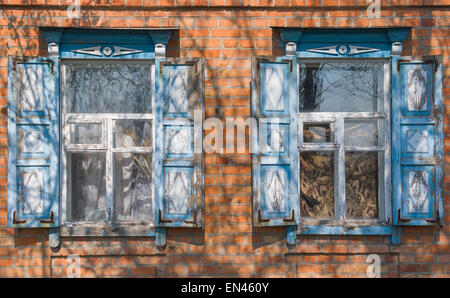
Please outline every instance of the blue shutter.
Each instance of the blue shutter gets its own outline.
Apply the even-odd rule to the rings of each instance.
[[[253,172],[253,221],[255,226],[278,226],[295,225],[299,223],[299,210],[298,181],[299,177],[297,135],[298,99],[297,76],[297,68],[296,57],[285,56],[283,57],[254,57],[252,61],[252,115],[258,120],[258,147],[252,156]]]
[[[421,60],[410,60],[409,58],[395,57],[393,61],[393,83],[392,112],[393,126],[392,130],[393,150],[393,221],[394,225],[429,225],[437,223],[443,224],[443,204],[442,200],[443,182],[442,166],[443,162],[443,109],[442,86],[442,64],[440,58],[428,57]]]
[[[204,79],[202,59],[158,58],[156,62],[156,77],[155,148],[155,161],[154,166],[156,202],[156,224],[161,227],[201,227],[203,215],[203,178],[202,141],[203,105],[203,85]]]
[[[8,108],[8,145],[9,149],[8,172],[8,227],[57,227],[59,223],[59,87],[59,60],[55,58],[39,58],[25,61],[9,58]]]

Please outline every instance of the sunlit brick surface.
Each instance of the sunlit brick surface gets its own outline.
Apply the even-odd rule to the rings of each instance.
[[[446,222],[450,223],[450,155],[447,155],[450,148],[450,21],[449,0],[384,0],[380,18],[367,18],[367,0],[123,0],[81,1],[81,18],[67,18],[67,3],[62,0],[42,0],[38,1],[2,0],[0,8],[0,277],[66,277],[68,268],[67,255],[80,255],[82,277],[138,276],[149,277],[195,277],[199,276],[242,277],[365,277],[367,267],[366,258],[369,254],[380,254],[382,277],[448,277],[450,273],[450,225],[442,227],[403,228],[401,245],[393,246],[388,236],[306,236],[298,239],[296,246],[287,248],[284,228],[252,228],[252,213],[251,159],[249,154],[205,155],[205,206],[204,229],[169,229],[167,245],[163,250],[156,247],[153,238],[102,238],[98,237],[62,238],[61,250],[54,252],[48,246],[48,231],[44,229],[15,230],[7,228],[7,144],[8,56],[31,56],[46,55],[47,50],[38,26],[104,28],[177,27],[180,31],[169,41],[168,56],[179,57],[206,57],[205,104],[206,117],[250,116],[251,55],[278,55],[282,54],[278,30],[270,27],[350,27],[355,28],[412,27],[411,33],[404,45],[403,55],[442,55],[444,59],[445,151],[445,202]]]

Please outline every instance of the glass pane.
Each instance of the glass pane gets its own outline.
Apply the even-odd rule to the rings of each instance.
[[[71,144],[102,144],[102,123],[70,123],[70,140]]]
[[[301,213],[302,217],[307,217],[330,218],[334,217],[334,152],[300,152],[300,171],[301,179],[300,183],[301,193]]]
[[[331,133],[330,124],[328,123],[324,124],[310,123],[304,123],[303,128],[303,142],[306,143],[327,143],[331,142]]]
[[[66,99],[67,112],[72,113],[150,113],[152,108],[151,104],[152,86],[152,65],[144,63],[125,63],[109,61],[96,61],[92,62],[76,62],[65,63],[65,86],[64,90]]]
[[[378,218],[378,152],[346,152],[345,162],[346,170],[346,200],[347,218]]]
[[[382,110],[383,86],[383,63],[350,63],[328,62],[326,63],[316,63],[300,64],[300,83],[299,87],[300,101],[300,110],[304,112],[376,112]]]
[[[379,144],[378,124],[382,125],[383,121],[375,120],[345,120],[345,125],[344,123],[345,131],[344,130],[345,141],[344,139],[345,146],[377,146],[381,145],[381,138]],[[380,127],[382,133],[383,129],[384,128]]]
[[[69,153],[69,176],[71,188],[68,190],[71,197],[71,220],[76,221],[101,221],[106,220],[107,216],[106,206],[105,161],[105,152],[85,152],[81,153]]]
[[[149,221],[153,220],[153,205],[151,185],[151,181],[152,173],[151,154],[121,153],[119,154],[114,154],[114,175],[115,199],[114,218],[119,221],[128,220],[145,220]]]
[[[115,120],[114,143],[114,147],[151,147],[152,143],[152,132],[151,121],[147,120]]]

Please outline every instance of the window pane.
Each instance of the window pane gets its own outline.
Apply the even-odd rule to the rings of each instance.
[[[152,198],[151,179],[152,173],[151,154],[123,153],[118,154],[114,154],[114,170],[115,176],[114,180],[115,194],[115,199],[114,218],[119,221],[128,220],[145,220],[149,221],[153,220],[153,203]]]
[[[114,145],[116,147],[151,147],[152,143],[152,134],[151,121],[147,120],[115,120]]]
[[[300,64],[300,83],[299,87],[300,101],[300,110],[304,112],[375,112],[382,110],[383,86],[383,63],[350,63],[328,62],[326,63],[314,63]]]
[[[72,113],[151,113],[152,79],[152,65],[144,63],[125,63],[109,61],[94,61],[92,62],[76,62],[65,63],[65,86],[64,90],[66,98],[67,112]]]
[[[346,152],[345,164],[346,166],[346,200],[347,218],[378,218],[378,152]]]
[[[71,133],[70,136],[71,144],[102,144],[102,124],[98,123],[70,123],[70,129]]]
[[[379,135],[378,126],[383,124],[383,121],[377,120],[345,120],[345,130],[344,132],[345,138],[344,142],[346,146],[381,146],[381,139],[379,143]],[[384,131],[382,127],[380,127],[380,132]]]
[[[304,123],[303,128],[303,142],[308,143],[327,143],[331,142],[331,132],[330,125],[329,123],[323,124]]]
[[[106,220],[107,216],[106,210],[105,169],[105,152],[86,152],[82,153],[69,153],[69,176],[71,188],[69,191],[71,198],[71,219],[74,221],[99,221]]]
[[[334,152],[301,152],[300,157],[300,171],[301,179],[300,183],[301,191],[301,211],[302,217],[307,217],[330,218],[334,217]]]

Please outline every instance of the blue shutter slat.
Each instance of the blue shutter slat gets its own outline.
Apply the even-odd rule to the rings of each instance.
[[[255,226],[287,226],[299,224],[298,167],[297,128],[298,106],[297,67],[296,57],[284,56],[282,57],[254,57],[252,63],[252,115],[257,119],[259,128],[257,152],[253,153],[252,159],[253,169],[253,212],[254,216],[253,221]]]
[[[59,59],[40,58],[24,61],[9,58],[8,100],[8,147],[9,151],[8,168],[8,227],[59,227],[59,84]]]
[[[443,138],[443,129],[442,80],[442,64],[439,58],[428,57],[422,60],[412,60],[402,57],[394,57],[393,62],[393,107],[392,111],[393,115],[393,192],[394,197],[393,206],[393,225],[430,225],[443,220],[442,186]]]
[[[156,213],[157,225],[161,227],[202,227],[203,197],[203,166],[201,146],[202,138],[203,100],[203,59],[157,58],[156,63],[156,88],[155,141],[156,145],[155,152],[154,175],[156,190]]]

